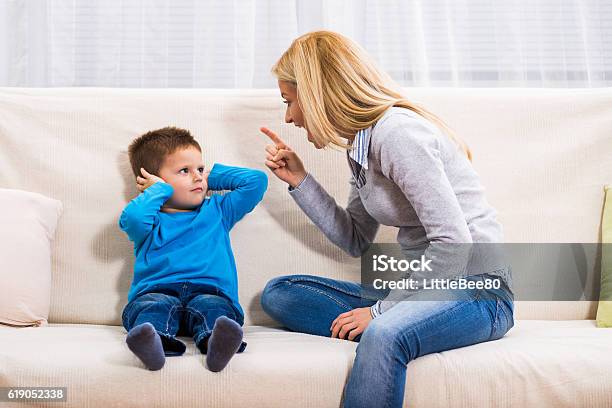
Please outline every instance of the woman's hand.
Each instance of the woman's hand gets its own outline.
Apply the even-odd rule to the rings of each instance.
[[[149,173],[143,168],[141,168],[141,173],[144,177],[137,176],[136,180],[137,182],[137,187],[140,192],[142,192],[152,185],[157,182],[165,182],[163,179],[155,175]]]
[[[331,338],[335,337],[344,339],[348,332],[348,340],[352,341],[353,340],[366,329],[372,318],[369,307],[365,307],[363,308],[357,308],[341,314],[333,321],[330,330],[332,331]]]
[[[265,149],[267,154],[265,165],[280,179],[288,183],[291,187],[295,188],[306,176],[306,171],[301,160],[298,156],[281,138],[274,132],[264,127],[259,130],[268,136],[274,144],[267,145]]]

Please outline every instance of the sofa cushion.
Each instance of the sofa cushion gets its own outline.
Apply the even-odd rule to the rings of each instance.
[[[180,337],[187,345],[187,352],[181,357],[168,357],[162,370],[153,372],[146,369],[125,345],[126,330],[119,326],[51,324],[43,328],[0,328],[0,343],[11,347],[0,347],[0,386],[68,386],[68,400],[62,407],[97,407],[120,406],[129,400],[132,407],[203,407],[339,407],[345,382],[351,369],[357,343],[257,326],[245,327],[246,350],[234,357],[223,371],[214,374],[205,368],[204,357],[189,338]],[[408,364],[405,403],[412,407],[449,407],[456,401],[464,407],[521,407],[526,406],[549,407],[609,407],[612,403],[612,389],[608,386],[612,373],[612,354],[608,352],[612,339],[612,329],[597,329],[593,320],[576,321],[519,321],[502,339],[420,357]]]
[[[0,323],[18,326],[39,326],[47,324],[50,306],[51,280],[51,245],[62,209],[62,202],[37,193],[3,188],[0,192]]]
[[[306,166],[341,206],[347,203],[349,172],[344,153],[329,149],[317,151],[307,142],[303,130],[284,124],[284,107],[277,89],[255,90],[55,88],[28,89],[0,88],[0,185],[48,194],[61,200],[65,207],[54,245],[53,280],[50,321],[69,323],[121,324],[121,312],[126,303],[133,270],[133,246],[116,225],[123,206],[137,194],[126,153],[130,140],[148,130],[173,125],[188,128],[201,145],[207,168],[216,162],[266,169],[263,162],[267,138],[258,131],[261,125],[277,131],[301,156]],[[610,124],[611,89],[513,89],[409,88],[404,91],[410,99],[439,115],[470,147],[489,202],[497,211],[507,242],[598,242],[602,188],[612,172]],[[356,281],[360,279],[360,262],[336,249],[296,206],[284,184],[272,176],[263,202],[231,232],[239,279],[239,297],[245,312],[245,324],[266,325],[273,323],[260,307],[259,296],[268,279],[285,274],[311,274]],[[517,316],[533,319],[594,319],[597,301],[567,304],[542,302],[516,306]],[[397,230],[389,226],[380,229],[376,242],[395,242]]]

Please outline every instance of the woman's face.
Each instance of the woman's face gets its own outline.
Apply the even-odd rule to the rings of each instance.
[[[292,123],[297,127],[306,129],[308,141],[314,145],[318,150],[324,147],[319,145],[318,145],[312,136],[311,132],[309,131],[302,112],[297,101],[297,88],[292,84],[288,82],[279,80],[278,85],[282,96],[287,107],[285,115],[285,123]]]

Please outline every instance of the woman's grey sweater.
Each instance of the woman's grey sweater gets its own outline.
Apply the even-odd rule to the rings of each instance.
[[[447,270],[451,276],[487,273],[500,276],[511,287],[510,270],[502,260],[484,270],[470,266],[469,254],[449,245],[455,243],[503,243],[502,225],[496,220],[496,212],[485,198],[484,189],[477,174],[459,146],[430,121],[410,109],[391,107],[372,129],[368,154],[368,169],[357,167],[365,179],[365,184],[357,188],[359,174],[354,173],[350,181],[351,189],[346,209],[340,207],[310,173],[295,189],[290,189],[290,194],[305,213],[332,242],[354,257],[362,255],[373,241],[380,224],[398,227],[397,240],[403,250],[429,244],[430,248],[425,253],[428,260],[434,258],[436,277],[442,277]],[[383,313],[406,297],[406,291],[393,291],[383,300],[378,302],[373,309],[373,314]],[[452,256],[435,256],[432,244],[442,244],[439,254],[452,251]]]

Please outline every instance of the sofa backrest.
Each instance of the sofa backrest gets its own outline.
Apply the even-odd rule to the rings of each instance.
[[[264,125],[276,131],[300,154],[309,170],[341,204],[346,204],[349,175],[344,153],[335,150],[317,151],[307,143],[304,131],[283,123],[284,108],[277,90],[126,89],[84,88],[53,88],[41,89],[1,88],[0,93],[0,186],[38,192],[63,201],[64,206],[53,247],[53,280],[50,322],[106,324],[121,325],[121,313],[132,278],[133,246],[118,226],[118,218],[125,204],[137,194],[127,157],[127,146],[133,138],[149,130],[171,125],[190,129],[202,146],[207,167],[216,162],[265,169],[263,148],[269,141],[257,130]],[[410,99],[437,114],[469,144],[489,202],[496,208],[508,242],[598,242],[604,184],[612,181],[612,114],[612,89],[493,89],[411,88],[404,91]],[[345,280],[359,280],[359,259],[351,258],[329,243],[301,212],[287,193],[285,185],[270,173],[269,189],[262,203],[232,230],[231,237],[238,267],[240,297],[248,324],[272,324],[259,305],[261,291],[268,279],[285,274],[317,274]],[[516,317],[531,319],[594,319],[596,302],[577,302],[516,302]],[[384,227],[377,238],[377,242],[394,242],[395,229]]]

